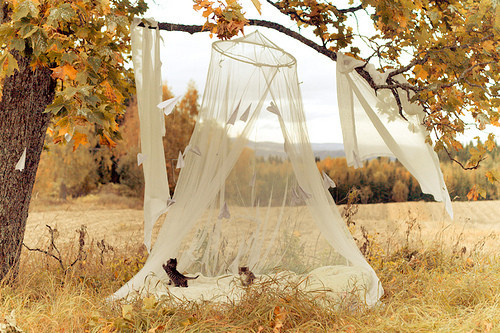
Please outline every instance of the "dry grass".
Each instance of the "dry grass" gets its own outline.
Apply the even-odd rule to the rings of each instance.
[[[386,291],[379,305],[372,308],[346,306],[323,298],[317,295],[304,293],[291,284],[279,289],[269,284],[254,285],[238,304],[194,303],[174,304],[171,300],[148,298],[125,305],[108,304],[104,299],[126,281],[142,266],[145,256],[137,243],[128,244],[121,242],[119,246],[105,251],[89,238],[93,236],[89,229],[84,258],[64,274],[56,261],[40,253],[24,252],[19,278],[15,286],[0,286],[0,322],[14,310],[18,327],[27,332],[244,332],[500,332],[500,258],[483,251],[488,238],[477,239],[475,245],[462,246],[461,237],[457,237],[455,242],[440,242],[439,238],[429,239],[421,238],[418,216],[415,220],[401,220],[399,231],[389,239],[375,236],[370,232],[366,238],[359,237],[360,242],[370,240],[367,254]],[[77,256],[78,245],[74,237],[71,242],[65,242],[61,251],[66,266]]]

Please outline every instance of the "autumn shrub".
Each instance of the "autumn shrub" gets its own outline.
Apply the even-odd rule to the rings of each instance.
[[[73,152],[70,144],[62,144],[60,145],[48,144],[48,150],[42,154],[34,187],[33,193],[65,199],[67,196],[76,197],[85,195],[96,189],[99,179],[99,170],[97,160],[105,160],[92,150],[82,147]]]
[[[119,183],[127,187],[132,191],[136,193],[137,196],[141,196],[144,191],[144,180],[143,171],[141,167],[137,165],[137,154],[139,151],[138,147],[131,147],[130,150],[119,159],[117,167],[119,176]]]
[[[87,144],[80,145],[73,151],[72,138],[68,135],[67,140],[55,145],[49,137],[46,141],[46,148],[42,155],[37,174],[34,192],[42,196],[56,198],[78,197],[94,193],[100,189],[102,184],[120,184],[130,188],[128,195],[142,197],[144,189],[143,172],[141,166],[137,165],[137,155],[140,151],[139,118],[136,99],[132,98],[129,103],[125,116],[119,121],[122,140],[116,143],[116,148],[102,148],[92,129],[79,129],[88,135]],[[167,162],[167,172],[172,192],[180,170],[174,168],[179,151],[184,151],[188,143],[195,124],[199,108],[198,101],[199,96],[194,83],[190,82],[184,96],[175,108],[171,115],[165,118],[166,134],[163,139],[165,155]],[[165,100],[173,96],[168,87],[164,85],[163,92]]]

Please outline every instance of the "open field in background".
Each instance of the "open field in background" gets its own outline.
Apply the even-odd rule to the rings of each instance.
[[[366,226],[370,240],[368,258],[380,278],[385,290],[381,305],[370,309],[349,306],[350,302],[330,303],[317,295],[306,294],[291,285],[277,291],[268,285],[256,285],[249,289],[239,304],[187,303],[180,305],[169,299],[156,300],[149,297],[124,306],[106,303],[105,298],[127,281],[141,266],[146,256],[140,248],[142,240],[142,216],[140,201],[110,196],[93,196],[62,202],[34,200],[28,221],[26,244],[47,249],[48,234],[45,223],[57,228],[59,235],[56,241],[66,268],[78,253],[78,234],[74,232],[83,224],[88,226],[83,258],[63,274],[55,260],[43,254],[23,250],[19,280],[14,286],[0,286],[0,327],[10,319],[13,309],[19,331],[32,332],[336,332],[500,332],[500,258],[496,253],[499,240],[492,235],[500,232],[500,201],[454,202],[455,219],[452,223],[445,215],[442,204],[420,202],[361,205],[351,219],[356,222],[354,229],[359,240],[361,225]],[[106,251],[95,244],[102,239],[114,249]]]
[[[363,226],[382,243],[389,241],[402,242],[408,223],[417,222],[411,236],[418,239],[428,246],[434,241],[451,246],[460,238],[461,244],[469,247],[486,237],[485,250],[496,250],[500,244],[500,201],[478,201],[474,202],[453,202],[454,221],[445,212],[443,204],[434,202],[412,202],[359,205],[358,210],[353,218],[358,227]],[[62,239],[69,240],[77,235],[73,231],[86,224],[89,235],[96,240],[104,240],[114,246],[135,243],[139,246],[143,239],[143,217],[139,199],[125,199],[121,202],[119,197],[107,197],[108,201],[99,196],[88,196],[65,202],[34,202],[28,218],[25,242],[31,244],[42,241],[44,236],[48,236],[46,224],[57,227]],[[345,205],[340,205],[339,209],[341,213]],[[160,225],[156,225],[156,233]],[[496,232],[499,237],[493,237]]]

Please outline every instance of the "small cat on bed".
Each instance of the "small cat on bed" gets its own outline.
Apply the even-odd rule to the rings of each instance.
[[[176,258],[172,258],[167,261],[167,263],[162,265],[163,268],[168,276],[170,280],[168,284],[169,285],[175,284],[173,285],[176,287],[188,287],[187,279],[188,280],[190,280],[195,279],[199,277],[199,275],[195,277],[187,277],[177,271],[176,266],[177,268],[177,260]]]
[[[240,267],[239,267],[238,271],[239,273],[242,285],[246,287],[251,285],[256,277],[255,276],[249,269],[248,267],[244,266]]]

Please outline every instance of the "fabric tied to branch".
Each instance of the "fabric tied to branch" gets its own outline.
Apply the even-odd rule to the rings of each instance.
[[[162,137],[165,135],[164,113],[158,111],[157,105],[162,102],[162,87],[160,53],[160,33],[158,29],[150,29],[149,26],[157,27],[157,22],[149,20],[145,27],[139,27],[140,20],[136,19],[132,26],[132,56],[135,74],[138,108],[140,123],[141,155],[149,157],[142,160],[145,183],[144,206],[144,244],[150,252],[152,230],[155,223],[161,214],[167,210],[170,197]]]
[[[422,124],[424,113],[420,106],[410,102],[411,95],[402,89],[397,89],[406,121],[399,113],[399,108],[391,91],[387,89],[381,89],[376,92],[354,69],[364,65],[365,63],[343,54],[339,52],[337,64],[337,88],[338,104],[343,135],[344,147],[348,166],[362,167],[362,161],[380,156],[397,158],[418,181],[423,192],[433,195],[435,200],[444,202],[448,214],[453,217],[451,202],[440,167],[438,158],[431,145],[426,142],[426,138],[429,134]],[[376,83],[386,79],[389,73],[378,73],[370,64],[365,67]],[[403,84],[407,82],[402,75],[392,77],[397,81]]]

